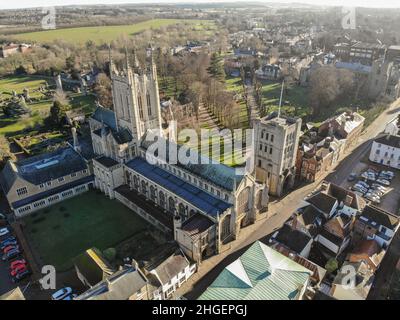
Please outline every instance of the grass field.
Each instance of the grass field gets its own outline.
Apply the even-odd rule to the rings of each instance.
[[[97,43],[108,43],[116,39],[121,36],[127,35],[127,36],[142,32],[142,31],[153,28],[154,29],[179,23],[187,23],[193,25],[194,30],[200,31],[212,28],[214,22],[207,20],[172,19],[155,19],[130,25],[112,26],[107,26],[85,27],[60,29],[27,33],[18,34],[11,37],[17,40],[41,43],[48,43],[57,40],[62,40],[77,43],[84,43],[91,40]]]
[[[282,112],[287,115],[294,116],[304,117],[311,113],[311,109],[308,103],[307,93],[307,89],[299,86],[294,85],[290,85],[285,87],[283,98]],[[281,91],[281,83],[277,82],[264,82],[262,90],[262,99],[263,103],[266,107],[267,113],[273,112],[278,110]]]
[[[95,191],[90,191],[83,194],[32,214],[23,219],[25,226],[25,231],[32,242],[33,249],[40,256],[43,263],[54,265],[58,271],[63,271],[72,267],[72,259],[89,248],[96,247],[101,250],[116,246],[120,243],[145,229],[148,223],[140,217],[116,200],[110,200],[106,196]],[[151,250],[150,246],[153,245],[153,238],[140,238],[141,246],[147,250]]]
[[[227,77],[225,81],[227,90],[239,94],[243,95],[243,86],[241,78],[237,77]],[[240,119],[241,127],[244,128],[249,128],[247,107],[245,102],[242,98],[239,102],[241,108],[240,111]]]
[[[2,111],[0,107],[0,133],[9,136],[15,135],[28,128],[34,128],[43,125],[43,121],[47,117],[53,100],[45,98],[47,99],[32,102],[27,105],[32,110],[30,115],[17,118],[6,118],[2,113]],[[18,94],[22,94],[24,88],[29,89],[29,94],[32,98],[39,99],[43,99],[45,96],[37,90],[40,86],[44,86],[47,82],[50,86],[55,84],[51,78],[32,76],[11,76],[0,79],[0,99],[6,99],[11,97],[12,91],[14,91]],[[81,108],[88,113],[94,110],[95,106],[95,99],[92,95],[85,96],[82,94],[68,92],[68,96],[70,100],[70,109]]]

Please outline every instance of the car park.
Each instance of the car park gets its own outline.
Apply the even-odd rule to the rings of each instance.
[[[72,293],[72,289],[70,287],[66,287],[59,290],[52,294],[52,300],[62,300],[67,297],[71,295]]]

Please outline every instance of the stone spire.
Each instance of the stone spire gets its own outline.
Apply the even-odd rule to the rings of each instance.
[[[117,73],[116,70],[112,57],[112,52],[111,43],[109,46],[109,65],[110,75],[115,74],[113,73]]]
[[[134,64],[133,66],[136,72],[137,71],[140,69],[140,65],[139,61],[137,57],[136,51],[137,50],[133,49],[133,60],[134,62],[133,61]]]
[[[129,57],[127,48],[125,45],[125,60],[127,72],[130,68]]]

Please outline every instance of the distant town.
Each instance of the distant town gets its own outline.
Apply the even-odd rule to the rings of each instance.
[[[294,4],[232,3],[216,3],[76,6],[0,11],[0,271],[0,300],[400,300],[400,9],[350,8]]]

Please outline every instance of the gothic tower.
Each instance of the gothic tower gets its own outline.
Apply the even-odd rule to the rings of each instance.
[[[157,72],[153,57],[152,50],[150,46],[147,50],[146,68],[141,68],[134,53],[134,68],[132,69],[130,65],[129,56],[127,50],[125,53],[125,64],[123,70],[118,71],[113,62],[110,48],[110,72],[112,84],[112,93],[115,118],[118,130],[125,128],[130,131],[135,142],[139,142],[148,129],[159,129],[161,133],[161,114],[158,87]]]

